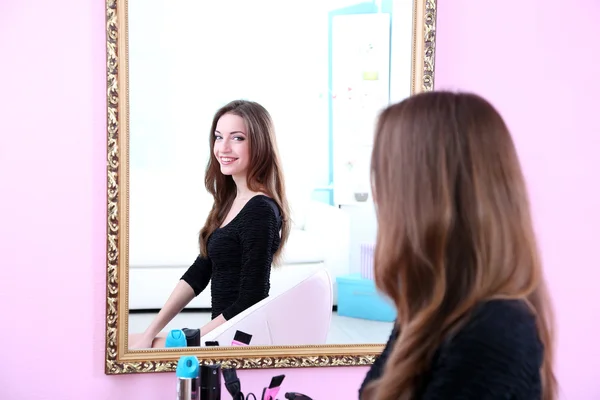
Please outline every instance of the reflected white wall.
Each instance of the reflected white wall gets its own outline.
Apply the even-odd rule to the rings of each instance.
[[[351,0],[313,0],[295,3],[273,0],[240,0],[205,2],[193,0],[129,0],[130,158],[130,200],[132,209],[144,203],[164,204],[168,207],[206,207],[202,200],[204,171],[210,152],[208,141],[212,116],[217,109],[232,99],[243,98],[261,102],[273,116],[289,193],[293,196],[309,196],[314,188],[329,186],[329,181],[328,80],[328,11],[359,3]],[[393,0],[390,100],[396,101],[408,96],[410,90],[411,0]],[[199,229],[203,221],[196,220],[201,214],[189,209],[193,216],[191,224]],[[160,210],[158,206],[144,209]]]

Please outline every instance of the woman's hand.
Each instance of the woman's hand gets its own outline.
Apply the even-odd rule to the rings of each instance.
[[[203,326],[202,326],[200,330],[201,332],[202,337],[203,336],[207,334],[219,326],[223,324],[228,321],[222,316],[224,315],[221,314]]]
[[[143,334],[133,334],[135,335],[130,335],[129,340],[128,346],[130,350],[139,349],[147,349],[152,348],[154,338],[150,338]]]

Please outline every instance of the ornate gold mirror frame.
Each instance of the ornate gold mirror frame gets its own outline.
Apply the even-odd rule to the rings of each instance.
[[[106,316],[106,355],[105,374],[117,374],[174,371],[179,357],[190,353],[196,355],[202,363],[221,363],[225,366],[232,365],[239,369],[301,367],[350,366],[369,365],[382,350],[382,345],[372,344],[354,345],[284,346],[258,347],[224,347],[172,350],[128,350],[128,312],[129,174],[128,158],[129,154],[128,20],[127,0],[106,0],[107,86],[107,289]],[[436,19],[436,0],[414,0],[413,25],[412,80],[411,93],[434,90],[434,74]]]

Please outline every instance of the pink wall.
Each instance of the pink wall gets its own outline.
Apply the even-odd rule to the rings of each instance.
[[[103,374],[105,271],[105,154],[104,1],[65,0],[59,8],[49,2],[12,1],[0,4],[0,74],[4,91],[0,101],[0,175],[2,182],[0,209],[5,212],[0,223],[0,250],[3,275],[0,280],[0,301],[2,307],[0,399],[76,399],[83,392],[92,399],[163,399],[173,395],[173,375],[167,374],[108,377]],[[515,134],[530,183],[542,249],[559,316],[559,375],[568,400],[600,399],[600,354],[596,345],[600,332],[600,295],[595,294],[596,280],[600,279],[600,266],[592,239],[600,223],[598,178],[593,171],[600,171],[600,131],[597,118],[599,82],[591,80],[600,68],[600,59],[592,49],[600,29],[592,27],[600,15],[598,2],[573,0],[561,8],[556,1],[537,2],[452,0],[452,6],[440,0],[438,56],[438,86],[475,90],[489,97],[507,117]],[[365,368],[286,369],[288,386],[313,394],[322,389],[321,399],[353,399]],[[258,391],[276,371],[241,371],[244,387]],[[31,370],[39,374],[38,386],[32,384]],[[563,34],[556,27],[567,25]]]
[[[599,120],[600,58],[597,40],[600,36],[600,3],[596,0],[552,0],[540,1],[507,0],[497,1],[465,0],[442,0],[439,7],[437,69],[436,87],[441,88],[473,90],[489,98],[500,110],[507,120],[515,138],[529,184],[535,220],[547,276],[554,297],[558,327],[558,376],[566,399],[575,400],[600,399],[600,292],[600,260],[598,256],[600,217],[600,124]]]

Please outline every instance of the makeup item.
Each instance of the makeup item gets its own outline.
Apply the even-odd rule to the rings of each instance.
[[[183,331],[178,329],[174,329],[169,332],[166,338],[166,340],[165,347],[169,348],[178,347],[186,347],[187,345],[186,337]]]
[[[198,347],[201,345],[200,338],[201,338],[201,334],[200,329],[194,329],[184,328],[182,331],[184,332],[186,339],[187,347]]]
[[[205,346],[209,346],[207,347],[214,346],[219,346],[219,342],[217,341],[206,341],[205,344]]]
[[[276,400],[276,397],[280,389],[282,383],[286,375],[280,375],[273,377],[268,388],[264,388],[263,391],[261,400]]]
[[[234,336],[234,338],[231,344],[231,346],[248,346],[250,343],[252,336],[252,335],[246,333],[241,331],[237,330]]]
[[[289,393],[285,393],[285,398],[291,400],[312,400],[311,398],[303,394],[295,392],[287,392]]]
[[[216,364],[212,365],[200,365],[200,395],[199,400],[221,400],[221,364]]]
[[[177,400],[199,400],[198,393],[199,395],[199,363],[197,358],[193,356],[181,356],[176,366],[177,388]]]
[[[233,400],[244,400],[244,396],[241,390],[241,383],[237,375],[236,370],[233,366],[232,368],[223,368],[222,371],[223,378],[225,382],[225,386],[227,390],[232,397]]]

